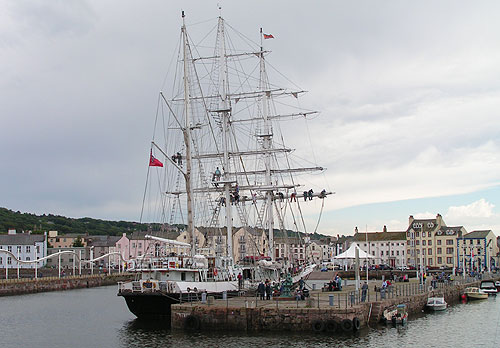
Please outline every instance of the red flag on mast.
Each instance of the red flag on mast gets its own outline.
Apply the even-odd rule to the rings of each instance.
[[[152,151],[151,149],[150,155],[150,159],[149,166],[158,167],[163,167],[163,163],[157,159],[152,155]]]
[[[264,39],[272,39],[275,37],[271,34],[267,34],[263,33]]]

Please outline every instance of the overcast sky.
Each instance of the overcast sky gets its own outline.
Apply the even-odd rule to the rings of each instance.
[[[188,25],[214,19],[219,15],[217,3],[222,5],[222,14],[230,25],[257,41],[260,26],[276,38],[265,43],[272,52],[268,60],[295,83],[309,92],[300,104],[322,113],[308,125],[316,161],[329,169],[316,183],[336,192],[335,196],[328,197],[319,232],[330,234],[351,234],[356,225],[362,230],[381,230],[384,224],[393,230],[405,230],[408,225],[408,216],[433,217],[439,212],[448,225],[463,225],[467,230],[490,229],[500,233],[500,44],[500,3],[496,1],[206,1],[70,1],[17,1],[0,2],[0,206],[24,212],[60,214],[66,216],[138,221],[147,168],[148,154],[157,98],[179,37],[181,8],[185,10]],[[317,214],[306,217],[311,226],[316,225]]]

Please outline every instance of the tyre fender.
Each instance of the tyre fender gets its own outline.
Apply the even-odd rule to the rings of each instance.
[[[349,332],[353,330],[353,323],[352,321],[348,319],[344,319],[343,321],[342,319],[341,326],[342,330],[346,332]]]
[[[328,320],[326,323],[325,328],[326,331],[332,333],[336,332],[338,329],[338,323],[336,321],[332,320]]]
[[[360,318],[354,317],[352,321],[353,325],[353,327],[354,331],[358,331],[360,329],[361,323],[359,319]]]
[[[321,332],[323,331],[325,327],[325,323],[323,321],[317,320],[312,323],[312,328],[314,332]]]

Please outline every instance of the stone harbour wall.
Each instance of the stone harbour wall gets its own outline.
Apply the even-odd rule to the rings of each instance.
[[[5,280],[0,281],[0,296],[8,296],[32,293],[64,290],[86,288],[116,284],[122,281],[130,280],[132,275],[128,274],[122,274],[120,275],[103,275],[81,276],[62,277],[62,278],[53,277],[33,279],[12,279],[7,281]]]
[[[322,322],[325,326],[328,321],[334,321],[338,323],[345,319],[352,321],[355,317],[359,319],[361,326],[365,326],[366,322],[367,304],[346,309],[330,308],[248,308],[217,307],[189,305],[176,305],[172,306],[172,310],[171,325],[172,329],[184,330],[185,329],[213,330],[256,331],[310,331],[314,330],[313,326],[318,322]],[[189,321],[188,317],[195,317],[197,322],[192,325]]]

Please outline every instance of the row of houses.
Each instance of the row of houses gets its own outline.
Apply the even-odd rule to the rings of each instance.
[[[408,227],[405,231],[388,231],[385,226],[381,232],[370,232],[360,233],[356,227],[353,240],[361,249],[374,257],[370,262],[388,265],[392,267],[413,267],[418,268],[422,266],[428,268],[456,268],[472,270],[490,269],[499,265],[499,250],[500,239],[496,237],[492,230],[480,230],[468,232],[463,226],[447,226],[441,215],[437,214],[435,219],[416,219],[410,215]]]
[[[488,269],[499,265],[499,241],[491,230],[484,230],[467,232],[463,226],[447,226],[439,213],[435,219],[415,219],[410,215],[407,229],[403,231],[388,231],[385,225],[382,231],[360,232],[355,227],[354,236],[325,236],[317,234],[300,234],[290,231],[282,232],[275,229],[274,250],[270,250],[266,230],[252,228],[233,228],[233,260],[242,261],[273,253],[275,259],[296,262],[310,261],[318,263],[331,262],[335,256],[343,252],[354,242],[363,250],[373,256],[370,264],[384,264],[394,267],[440,267],[476,269]],[[60,251],[74,251],[61,256],[61,263],[68,268],[76,262],[75,254],[84,261],[112,253],[116,254],[99,260],[98,264],[103,267],[119,265],[120,256],[125,260],[163,253],[189,254],[190,248],[175,246],[166,248],[156,241],[146,238],[146,232],[136,232],[119,236],[103,236],[70,234],[60,235],[55,231],[50,231],[44,235],[34,235],[27,233],[18,233],[11,229],[7,235],[0,235],[0,248],[10,251],[23,260],[36,260]],[[225,229],[200,227],[195,229],[194,239],[186,230],[171,229],[153,234],[157,236],[196,245],[198,252],[210,256],[225,256],[227,252],[227,237]],[[18,267],[9,255],[0,253],[0,268]],[[39,263],[36,267],[53,266],[59,264],[59,259],[49,259]],[[34,265],[22,265],[19,267],[34,267]]]

